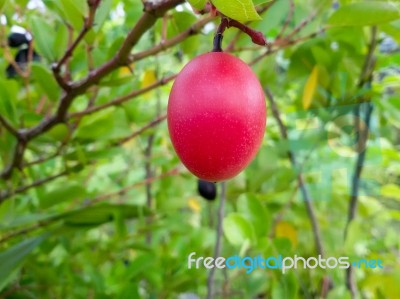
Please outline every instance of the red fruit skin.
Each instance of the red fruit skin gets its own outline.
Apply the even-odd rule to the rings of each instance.
[[[231,54],[220,52],[212,52],[198,56],[187,64],[178,75],[172,87],[169,98],[167,114],[168,127],[172,143],[177,154],[188,170],[201,179],[213,182],[222,181],[232,178],[242,171],[252,161],[261,145],[266,125],[266,109],[264,92],[257,78],[249,66]]]

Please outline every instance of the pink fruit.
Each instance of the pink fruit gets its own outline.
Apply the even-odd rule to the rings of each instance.
[[[178,75],[174,83],[169,97],[168,108],[168,126],[171,140],[177,154],[188,170],[201,179],[214,182],[230,179],[242,171],[254,158],[262,142],[266,124],[266,109],[264,92],[256,76],[248,65],[233,55],[221,52],[212,52],[198,56],[187,64]]]

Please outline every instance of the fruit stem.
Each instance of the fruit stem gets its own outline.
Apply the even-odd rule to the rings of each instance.
[[[222,47],[223,33],[228,26],[228,19],[224,17],[222,17],[221,20],[221,22],[214,37],[213,43],[213,47],[212,52],[223,52]]]
[[[223,52],[222,47],[223,34],[221,33],[216,33],[214,37],[213,46],[212,52]]]

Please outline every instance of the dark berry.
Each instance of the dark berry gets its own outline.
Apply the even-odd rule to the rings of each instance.
[[[202,180],[198,180],[198,191],[201,196],[207,200],[213,200],[215,199],[217,194],[216,185],[215,183],[210,182]]]
[[[28,44],[29,42],[27,35],[28,34],[13,32],[15,33],[11,33],[8,37],[8,43],[9,47],[17,48],[25,44]]]

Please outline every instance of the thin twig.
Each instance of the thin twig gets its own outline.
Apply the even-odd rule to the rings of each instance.
[[[41,164],[45,162],[49,161],[59,156],[61,152],[61,148],[59,147],[54,153],[46,157],[36,158],[38,159],[28,162],[26,162],[22,164],[22,168],[30,167],[36,165]]]
[[[221,187],[220,204],[218,209],[217,218],[217,228],[216,241],[214,253],[214,259],[218,258],[221,254],[222,245],[223,227],[223,222],[225,210],[226,194],[226,182],[222,182]],[[213,299],[215,294],[215,289],[214,291],[215,283],[215,274],[216,266],[210,269],[207,281],[207,299]]]
[[[116,142],[114,145],[121,145],[129,141],[134,138],[135,138],[145,131],[157,125],[166,119],[167,115],[161,115],[155,119],[139,129],[126,137]],[[46,162],[55,158],[59,156],[64,148],[67,144],[66,139],[57,149],[54,153],[49,156],[40,158],[36,160],[29,162],[23,164],[22,166],[23,168],[28,167]]]
[[[207,24],[211,22],[216,17],[210,16],[202,18],[196,22],[187,29],[183,31],[177,35],[169,39],[163,40],[157,45],[149,49],[130,55],[128,62],[130,63],[135,62],[154,55],[166,50],[180,43],[189,37],[200,33],[202,28]]]
[[[18,131],[1,115],[0,116],[0,124],[2,124],[4,128],[8,131],[18,139],[20,138],[19,135]]]
[[[26,92],[26,97],[28,110],[32,108],[32,102],[30,90],[30,82],[29,78],[31,74],[31,64],[33,60],[34,50],[34,39],[33,39],[29,41],[28,46],[28,51],[27,62],[25,72],[26,76],[23,80]]]
[[[60,60],[53,66],[53,70],[55,74],[59,74],[61,70],[61,68],[73,54],[74,51],[83,39],[93,26],[95,17],[96,11],[100,2],[101,1],[97,1],[97,3],[93,5],[89,6],[89,13],[87,18],[85,19],[84,24],[82,29],[75,40],[73,42],[66,51]]]
[[[317,15],[318,15],[320,11],[323,7],[323,5],[320,6],[320,7],[311,13],[308,17],[303,20],[293,29],[291,33],[289,33],[285,38],[284,36],[283,40],[289,40],[294,36],[304,29],[304,27],[314,20]]]
[[[129,141],[143,133],[145,131],[157,125],[163,121],[167,118],[167,115],[163,115],[159,117],[158,117],[144,126],[138,130],[134,132],[130,135],[118,141],[116,144],[121,145]]]
[[[276,38],[278,40],[282,37],[285,32],[285,31],[289,25],[292,20],[294,13],[295,7],[294,0],[289,0],[290,4],[289,8],[289,12],[285,21],[285,22]]]
[[[146,185],[148,184],[167,177],[177,175],[179,172],[178,168],[175,168],[171,170],[160,175],[150,178],[148,178],[144,180],[123,188],[117,191],[106,194],[100,195],[89,201],[86,205],[91,205],[110,199],[110,198],[123,196],[125,194],[129,191],[134,189],[140,186]]]
[[[367,149],[366,142],[368,138],[368,133],[373,107],[372,103],[366,101],[366,99],[362,99],[358,102],[363,102],[363,104],[358,103],[355,109],[355,115],[354,115],[357,132],[356,139],[358,153],[353,175],[349,205],[348,210],[348,217],[344,233],[344,239],[348,238],[347,237],[349,226],[356,216],[358,201],[361,175],[363,168]],[[362,89],[366,83],[370,89],[372,79],[372,75],[375,65],[374,53],[377,46],[377,29],[375,26],[371,28],[371,41],[368,48],[368,52],[366,56],[357,87]],[[346,284],[351,293],[352,298],[356,298],[358,291],[354,276],[354,268],[350,264],[350,268],[346,269]],[[361,126],[360,114],[361,110],[361,105],[366,105],[365,120],[365,126],[363,129]]]
[[[316,249],[318,256],[319,254],[322,258],[325,254],[321,234],[314,207],[312,198],[310,194],[307,186],[304,180],[304,177],[301,168],[298,167],[298,163],[294,154],[291,150],[288,150],[288,156],[293,168],[297,170],[297,176],[298,186],[300,189],[306,209],[308,217],[310,221],[312,229]],[[283,122],[277,105],[271,92],[267,86],[265,92],[270,103],[272,113],[277,122],[282,138],[286,140],[289,140],[287,129]],[[323,279],[322,288],[321,286],[322,292],[321,297],[324,298],[326,297],[328,292],[332,285],[332,281],[330,277],[326,275]]]
[[[325,32],[326,28],[323,28],[319,30],[310,34],[294,39],[289,40],[283,39],[274,41],[266,51],[253,59],[253,60],[249,62],[249,65],[253,65],[257,63],[267,56],[271,55],[279,51],[292,46],[296,45],[300,43],[311,39]]]
[[[298,171],[297,176],[299,187],[303,197],[309,219],[311,223],[316,249],[319,255],[324,256],[324,250],[320,230],[313,205],[311,196],[307,187],[304,181],[304,178],[302,172]],[[280,114],[278,107],[271,92],[267,86],[265,92],[270,103],[272,113],[277,122],[281,135],[283,139],[288,140],[288,136],[287,129],[282,120]],[[298,170],[298,164],[295,157],[294,153],[288,149],[288,155],[291,162],[294,168]]]
[[[177,75],[175,74],[170,76],[163,78],[153,83],[148,86],[141,89],[135,90],[128,94],[117,98],[111,101],[104,104],[90,107],[82,111],[73,113],[67,116],[67,119],[78,117],[91,114],[105,109],[113,106],[117,106],[122,104],[134,98],[144,94],[156,88],[164,85],[175,79]]]
[[[30,189],[43,185],[58,178],[59,178],[68,174],[68,171],[64,171],[60,173],[43,179],[38,180],[29,185],[19,187],[12,191],[6,192],[2,194],[0,194],[0,204],[7,199],[17,194],[23,193],[29,190]]]
[[[9,240],[20,236],[25,235],[42,227],[46,226],[52,222],[53,220],[52,218],[51,220],[43,221],[39,221],[36,223],[32,225],[27,227],[20,230],[12,231],[14,232],[9,233],[0,239],[0,244],[1,244]]]

